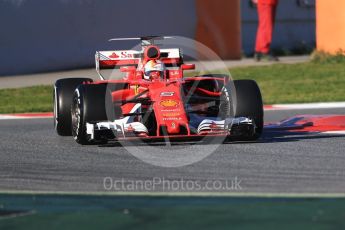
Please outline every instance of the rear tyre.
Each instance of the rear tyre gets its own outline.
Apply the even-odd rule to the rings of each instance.
[[[54,126],[57,133],[61,136],[72,136],[71,115],[71,110],[72,100],[74,92],[78,85],[82,84],[84,82],[91,82],[94,80],[87,78],[67,78],[65,79],[61,79],[56,81],[54,85],[53,99],[54,103]]]
[[[76,142],[84,145],[89,144],[96,143],[96,141],[92,139],[90,134],[87,134],[87,123],[92,124],[102,121],[114,120],[114,108],[112,104],[111,92],[107,88],[107,84],[91,84],[89,85],[79,85],[74,93],[72,107],[71,111],[72,121],[72,134]],[[107,140],[97,140],[103,143]]]
[[[263,105],[261,93],[259,88],[256,82],[252,80],[234,80],[234,84],[236,91],[236,100],[234,100],[234,109],[235,117],[246,117],[250,118],[254,120],[256,127],[254,136],[246,136],[239,138],[242,140],[257,140],[261,135],[263,131],[264,118]]]

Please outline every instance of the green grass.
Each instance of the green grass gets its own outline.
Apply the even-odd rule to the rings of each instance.
[[[260,66],[235,68],[230,69],[233,79],[252,79],[258,82],[261,89],[265,104],[286,103],[320,102],[341,101],[345,101],[345,59],[339,56],[332,58],[324,58],[314,59],[312,62],[300,64],[277,64],[269,66]],[[4,89],[0,90],[0,113],[42,112],[52,111],[52,96],[53,86],[37,86],[33,87],[14,89]]]
[[[311,59],[313,63],[322,64],[326,64],[343,63],[344,65],[345,61],[345,51],[340,49],[340,50],[337,51],[336,54],[332,54],[322,51],[314,51],[311,55]]]
[[[268,104],[281,103],[292,103],[315,102],[345,101],[345,62],[341,63],[333,63],[323,64],[315,63],[293,64],[280,64],[269,66],[238,68],[231,69],[230,71],[234,79],[252,79],[256,81],[260,87],[263,95],[264,103]]]
[[[53,86],[35,86],[33,87],[22,88],[14,89],[0,89],[0,113],[12,113],[33,112],[49,112],[53,110],[53,102],[52,98],[53,92]]]

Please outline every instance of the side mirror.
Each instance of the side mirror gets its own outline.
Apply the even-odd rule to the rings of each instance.
[[[195,64],[182,64],[181,67],[182,70],[194,70],[195,68]]]
[[[136,71],[136,67],[134,66],[122,66],[124,67],[120,67],[120,71],[123,72],[131,72]]]

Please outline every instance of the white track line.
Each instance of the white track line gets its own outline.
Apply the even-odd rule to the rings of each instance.
[[[324,109],[341,108],[345,108],[345,102],[321,102],[319,103],[311,103],[291,104],[277,104],[270,106],[266,106],[265,110],[293,110],[312,109]]]
[[[7,114],[0,114],[0,120],[13,120],[18,119],[16,120],[21,119],[37,119],[52,118],[52,116],[29,116],[31,115],[25,116],[17,116],[14,114],[15,115]]]
[[[345,130],[341,130],[337,131],[328,131],[322,132],[322,134],[326,134],[341,135],[345,135]]]

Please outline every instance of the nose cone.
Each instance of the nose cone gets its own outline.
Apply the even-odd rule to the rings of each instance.
[[[180,125],[175,123],[176,122],[172,122],[169,124],[167,124],[167,132],[170,134],[179,134],[180,132]]]

